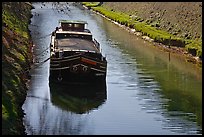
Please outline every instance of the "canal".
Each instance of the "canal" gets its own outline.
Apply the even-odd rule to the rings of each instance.
[[[35,9],[32,10],[33,15],[30,26],[31,34],[35,45],[34,50],[36,66],[31,72],[32,77],[30,82],[27,96],[22,108],[25,112],[24,123],[27,135],[124,135],[122,134],[131,135],[193,135],[202,134],[202,70],[187,62],[181,57],[172,53],[161,51],[149,43],[131,34],[100,16],[88,10],[77,7],[71,3],[33,3]],[[58,19],[77,20],[84,20],[88,22],[88,26],[94,37],[101,45],[103,55],[107,58],[108,64],[106,84],[101,87],[92,87],[84,85],[73,85],[68,88],[54,85],[49,86],[49,60],[44,63],[40,64],[49,57],[50,34],[58,25]]]

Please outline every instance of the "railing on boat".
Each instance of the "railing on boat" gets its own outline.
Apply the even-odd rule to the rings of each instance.
[[[93,41],[97,49],[100,51],[100,45],[96,40],[95,38]]]

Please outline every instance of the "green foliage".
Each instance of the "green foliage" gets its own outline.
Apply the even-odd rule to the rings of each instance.
[[[110,11],[104,8],[99,6],[100,7],[93,7],[93,9],[97,11],[111,19],[123,25],[126,25],[127,27],[127,24],[130,24],[131,20],[130,16],[121,12],[118,12]]]
[[[30,38],[28,30],[28,25],[31,15],[31,6],[22,2],[4,2],[2,5],[2,44],[2,135],[17,135],[22,134],[24,130],[22,120],[22,109],[21,107],[26,95],[26,89],[25,85],[24,74],[18,72],[24,72],[24,71],[28,65],[29,59],[31,59],[28,52],[29,48],[29,42]]]
[[[16,14],[6,10],[5,9],[2,15],[3,22],[8,25],[10,29],[21,35],[26,38],[28,38],[29,37],[27,32],[26,32],[28,24],[28,23],[25,22],[19,19]]]
[[[2,134],[8,134],[7,132],[9,132],[9,134],[14,134],[17,132],[14,130],[13,129],[13,123],[14,125],[17,117],[17,108],[15,102],[14,104],[14,99],[13,92],[9,90],[6,90],[8,91],[2,92]]]
[[[194,41],[189,42],[188,40],[189,43],[184,47],[188,50],[187,51],[195,50],[196,52],[196,56],[200,57],[201,59],[202,57],[202,42]]]
[[[93,7],[98,6],[99,2],[82,2],[82,4],[88,7]]]

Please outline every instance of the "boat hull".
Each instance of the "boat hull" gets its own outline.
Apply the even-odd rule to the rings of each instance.
[[[102,82],[106,80],[106,75],[107,63],[105,59],[105,58],[102,60],[88,56],[88,54],[82,53],[78,53],[76,54],[72,54],[72,55],[61,58],[51,57],[50,62],[50,70],[49,81],[52,82],[58,83],[75,82],[82,82],[89,83],[98,82]]]

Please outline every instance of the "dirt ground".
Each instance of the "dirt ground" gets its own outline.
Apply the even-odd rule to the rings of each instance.
[[[115,11],[120,11],[130,14],[128,15],[133,15],[137,16],[141,18],[145,21],[148,20],[153,24],[157,24],[158,29],[162,29],[166,30],[172,34],[176,35],[180,37],[191,39],[201,39],[202,37],[202,2],[105,2],[104,1],[103,6],[107,7]]]

